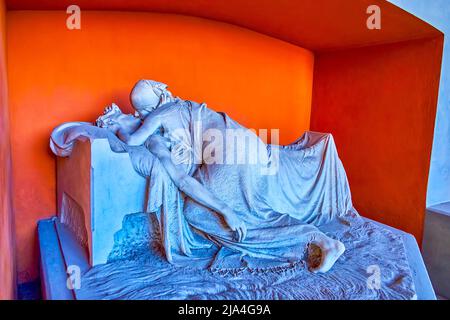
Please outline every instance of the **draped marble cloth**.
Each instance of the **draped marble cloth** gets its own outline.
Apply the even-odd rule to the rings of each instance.
[[[113,134],[107,130],[98,128],[86,123],[68,123],[56,128],[52,134],[50,145],[55,154],[68,157],[76,139],[108,138],[113,152],[128,152],[135,170],[143,176],[149,178],[147,212],[154,213],[158,236],[158,243],[162,244],[165,259],[175,266],[183,268],[187,266],[218,272],[233,273],[239,270],[284,270],[303,265],[307,243],[324,234],[320,230],[323,225],[328,235],[335,235],[347,225],[361,223],[359,215],[353,210],[347,178],[331,135],[307,132],[291,145],[282,147],[264,144],[255,135],[253,142],[257,144],[260,152],[263,147],[267,160],[253,164],[203,164],[192,175],[219,198],[228,204],[246,224],[248,231],[247,236],[243,242],[234,241],[233,235],[217,214],[181,194],[167,174],[158,159],[151,154],[145,146],[131,147],[123,143]],[[185,132],[179,140],[174,142],[173,148],[181,147],[190,160],[199,155],[195,147],[196,131],[194,125],[205,118],[210,110],[204,105],[183,101],[172,107],[184,120]],[[241,129],[244,135],[249,133],[246,129],[221,112],[223,121],[218,127],[222,129]],[[410,278],[399,286],[412,297],[413,286]],[[110,254],[110,262],[121,260],[121,252],[127,252],[126,248],[121,248]],[[272,169],[275,164],[275,174],[267,174],[266,168]],[[191,160],[185,168],[186,172],[192,172]],[[396,270],[403,274],[408,274],[407,267]]]

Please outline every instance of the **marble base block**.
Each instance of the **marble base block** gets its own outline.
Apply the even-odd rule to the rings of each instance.
[[[77,141],[71,155],[66,158],[57,157],[57,208],[60,221],[71,229],[79,243],[87,249],[90,265],[106,263],[114,243],[114,234],[121,229],[123,217],[128,214],[144,211],[144,206],[146,202],[146,179],[137,174],[133,168],[128,153],[116,153],[111,150],[107,139],[95,139],[84,141]]]

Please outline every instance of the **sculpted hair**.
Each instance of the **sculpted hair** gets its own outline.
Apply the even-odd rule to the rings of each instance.
[[[105,108],[103,115],[97,118],[96,123],[95,121],[96,126],[103,128],[107,128],[115,122],[114,118],[118,115],[123,113],[119,107],[114,103],[112,103],[112,105]]]

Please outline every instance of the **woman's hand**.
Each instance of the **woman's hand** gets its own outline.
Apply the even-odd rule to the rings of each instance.
[[[146,141],[144,144],[150,150],[154,150],[158,149],[165,148],[170,151],[171,149],[171,144],[172,146],[171,140],[158,134],[152,134]]]
[[[236,235],[237,241],[240,242],[244,241],[247,233],[247,231],[245,223],[230,209],[223,213],[223,215],[225,221],[232,231],[234,231]]]

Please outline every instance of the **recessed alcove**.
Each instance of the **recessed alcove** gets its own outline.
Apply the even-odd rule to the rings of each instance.
[[[332,132],[349,179],[355,207],[362,215],[414,234],[419,242],[422,238],[427,182],[438,92],[443,42],[443,33],[388,2],[377,0],[342,1],[338,0],[270,1],[228,1],[214,2],[203,0],[179,1],[78,1],[81,11],[81,30],[68,30],[65,25],[66,9],[71,1],[6,1],[6,51],[12,166],[12,202],[16,224],[17,264],[20,281],[29,281],[38,277],[38,256],[35,233],[37,220],[55,215],[56,210],[55,161],[48,148],[48,138],[52,128],[61,122],[74,120],[91,121],[101,112],[103,106],[113,101],[129,110],[128,95],[132,85],[138,78],[153,78],[168,83],[173,93],[187,99],[206,102],[213,109],[226,112],[246,126],[257,129],[280,128],[281,143],[289,143],[307,130]],[[382,30],[368,30],[366,8],[374,4],[380,6],[382,14]]]

